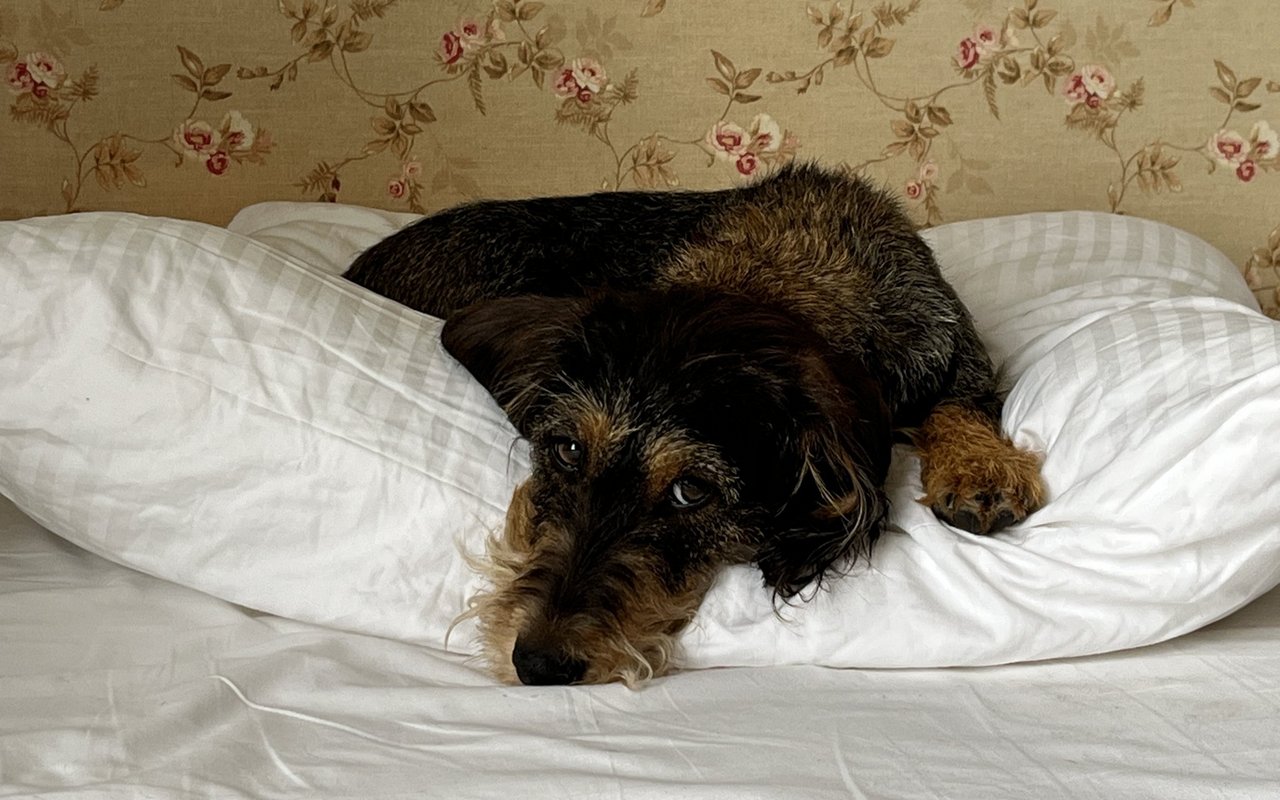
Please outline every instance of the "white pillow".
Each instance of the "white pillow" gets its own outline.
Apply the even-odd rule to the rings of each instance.
[[[499,408],[439,344],[440,323],[293,261],[251,239],[209,225],[113,213],[92,213],[0,224],[0,490],[45,527],[94,552],[146,572],[273,614],[437,645],[476,584],[455,544],[501,524],[510,493],[527,465]]]
[[[439,324],[335,278],[355,253],[413,217],[338,206],[274,203],[245,209],[226,231],[197,224],[113,214],[88,214],[0,225],[0,490],[53,531],[112,559],[255,608],[310,621],[437,645],[479,580],[465,567],[458,545],[477,551],[528,467],[526,453],[490,398],[438,345]],[[891,477],[892,525],[870,564],[778,620],[754,568],[727,569],[683,640],[690,667],[809,662],[840,666],[974,665],[1083,654],[1156,642],[1219,619],[1280,582],[1280,462],[1268,450],[1280,429],[1280,328],[1260,314],[1234,267],[1201,240],[1164,226],[1123,217],[1084,213],[1036,215],[949,225],[929,233],[940,259],[1014,385],[1004,420],[1017,442],[1043,450],[1051,501],[1019,528],[986,540],[950,529],[918,503],[917,465],[909,449],[899,449]],[[455,649],[471,649],[471,629],[459,629],[451,641]]]

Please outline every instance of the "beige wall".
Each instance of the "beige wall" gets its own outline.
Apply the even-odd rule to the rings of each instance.
[[[504,0],[495,3],[436,0],[0,0],[0,64],[11,114],[0,120],[0,218],[91,209],[121,209],[224,223],[242,205],[266,199],[321,199],[428,212],[472,197],[507,197],[657,185],[722,187],[794,155],[854,166],[904,192],[922,224],[1042,209],[1099,208],[1163,220],[1202,235],[1236,261],[1276,316],[1280,233],[1280,144],[1268,119],[1280,130],[1280,7],[1272,0],[1038,0],[905,0],[806,4],[803,0]]]

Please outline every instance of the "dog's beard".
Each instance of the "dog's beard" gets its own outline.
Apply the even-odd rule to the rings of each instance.
[[[639,568],[630,571],[640,577],[636,583],[613,587],[622,600],[620,613],[613,614],[594,608],[559,625],[557,641],[567,654],[588,664],[581,683],[621,682],[634,689],[674,669],[678,656],[677,634],[693,617],[709,583],[709,575],[693,581],[695,587],[673,594],[659,588],[651,570]],[[517,639],[542,611],[543,597],[525,578],[545,554],[534,542],[534,511],[528,482],[515,489],[504,529],[488,537],[484,555],[471,554],[467,560],[486,580],[488,587],[469,598],[468,609],[455,623],[474,618],[477,624],[482,660],[494,678],[513,685],[520,682],[511,658]],[[538,538],[558,535],[544,524]]]

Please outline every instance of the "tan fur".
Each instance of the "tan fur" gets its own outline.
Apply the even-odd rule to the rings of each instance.
[[[574,394],[572,402],[575,407],[573,412],[577,419],[578,438],[586,446],[588,459],[588,471],[592,472],[607,463],[613,449],[626,439],[632,430],[624,414],[606,407],[590,394]]]
[[[631,565],[640,579],[628,588],[624,614],[609,629],[571,619],[559,623],[553,633],[571,655],[585,659],[590,666],[582,683],[622,682],[633,689],[674,669],[675,635],[693,619],[712,576],[699,576],[686,591],[672,595],[660,587],[653,565],[640,563]],[[485,576],[490,588],[470,598],[468,611],[457,621],[476,619],[481,642],[481,656],[492,676],[511,685],[520,683],[510,656],[516,642],[534,611],[527,595],[514,590],[524,570],[540,558],[545,548],[553,546],[558,532],[550,530],[534,531],[534,508],[530,498],[530,481],[515,489],[504,529],[488,538],[484,558],[471,558],[472,566]]]
[[[921,458],[921,477],[926,494],[919,501],[936,509],[946,509],[950,516],[965,510],[984,522],[992,521],[1003,512],[1012,514],[1015,521],[1020,521],[1041,505],[1045,493],[1040,474],[1041,459],[1037,454],[1019,449],[981,413],[962,405],[944,404],[934,409],[916,434],[916,442]]]
[[[637,573],[643,577],[629,589],[624,604],[625,612],[616,628],[586,627],[567,638],[572,653],[587,660],[590,665],[583,679],[584,683],[622,682],[633,689],[653,678],[662,676],[672,670],[677,649],[675,635],[693,619],[710,580],[709,576],[701,576],[693,589],[672,595],[659,586],[654,565],[636,564]]]
[[[870,292],[863,270],[849,268],[848,254],[840,251],[842,239],[829,233],[843,226],[882,226],[894,219],[880,209],[857,206],[851,208],[839,198],[801,195],[768,207],[751,207],[720,215],[708,228],[716,232],[714,237],[684,245],[662,276],[673,285],[703,284],[731,289],[750,296],[773,301],[806,319],[820,334],[840,348],[849,346],[858,339],[859,321],[845,314],[832,314],[832,309],[856,308]],[[849,215],[875,217],[864,222]]]
[[[729,485],[736,471],[715,449],[693,439],[682,433],[658,433],[645,440],[643,457],[646,473],[644,485],[646,499],[652,502],[666,494],[675,480],[683,476],[705,479],[724,484],[725,502],[736,503],[739,499],[738,493]]]
[[[473,618],[478,624],[481,642],[481,657],[491,674],[497,679],[510,684],[520,683],[510,657],[515,640],[526,616],[517,599],[507,591],[533,555],[532,532],[534,508],[530,498],[529,485],[528,481],[515,488],[502,531],[492,533],[487,540],[485,556],[469,555],[470,566],[487,580],[491,588],[470,598],[467,610],[454,624]]]
[[[690,465],[698,463],[699,447],[682,437],[668,434],[660,434],[646,442],[644,460],[648,467],[645,485],[647,498],[651,500],[666,494],[672,483],[683,475]]]

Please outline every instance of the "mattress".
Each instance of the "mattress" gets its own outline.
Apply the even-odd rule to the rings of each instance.
[[[1225,620],[1167,643],[1101,656],[998,667],[939,670],[838,670],[810,667],[716,669],[681,672],[634,692],[620,685],[528,688],[498,685],[458,654],[266,616],[105,561],[53,536],[0,498],[0,796],[100,798],[283,797],[390,798],[900,798],[1259,798],[1280,796],[1280,591],[1274,591]]]

